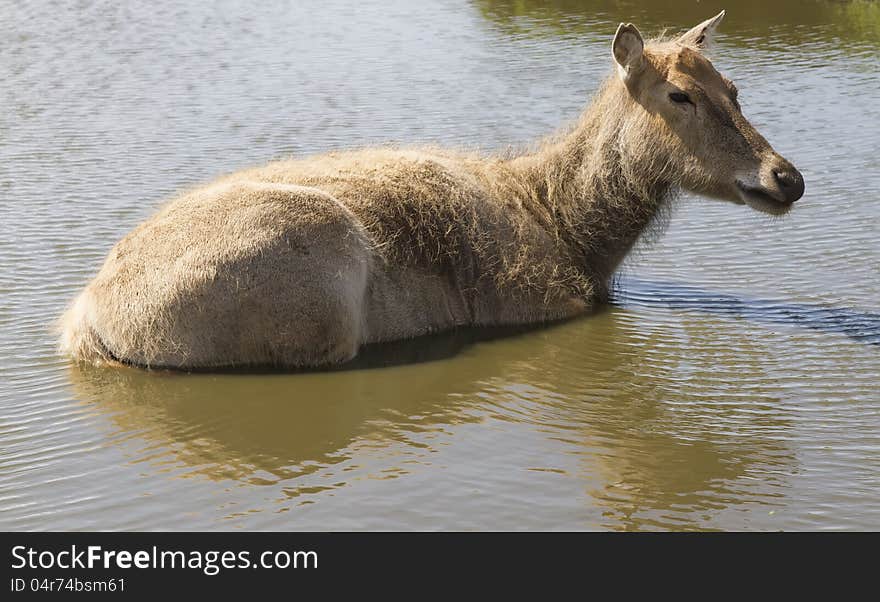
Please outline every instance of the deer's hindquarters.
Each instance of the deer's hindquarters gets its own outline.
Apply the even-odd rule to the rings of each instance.
[[[313,366],[342,362],[354,356],[364,337],[364,302],[371,255],[368,237],[354,216],[330,195],[307,187],[240,183],[193,194],[174,203],[123,239],[111,252],[99,274],[67,314],[62,323],[62,347],[75,358],[88,361],[111,359],[142,366],[196,369],[250,365]]]

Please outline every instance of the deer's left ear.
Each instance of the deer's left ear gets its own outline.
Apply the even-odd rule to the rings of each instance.
[[[723,9],[718,15],[701,23],[678,38],[678,41],[683,44],[703,49],[709,48],[712,42],[713,35],[725,16],[725,12]]]

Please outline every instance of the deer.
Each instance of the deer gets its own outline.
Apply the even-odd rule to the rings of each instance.
[[[281,160],[234,173],[176,197],[114,245],[96,276],[75,299],[59,321],[61,351],[77,361],[190,371],[261,367],[296,369],[344,366],[365,346],[459,328],[546,324],[585,315],[607,301],[611,278],[639,238],[683,191],[746,206],[772,215],[784,215],[804,193],[804,177],[766,141],[742,114],[735,85],[715,69],[707,54],[724,11],[676,37],[645,40],[635,25],[621,22],[610,44],[613,69],[574,124],[520,152],[492,154],[431,147],[378,147]]]

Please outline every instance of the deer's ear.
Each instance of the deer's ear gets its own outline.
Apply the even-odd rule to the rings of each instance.
[[[678,38],[678,42],[690,46],[702,49],[706,49],[711,46],[713,37],[716,30],[722,21],[725,15],[725,11],[723,9],[718,15],[701,23]]]
[[[643,62],[644,41],[638,29],[631,23],[620,23],[612,43],[612,54],[617,65],[620,76],[625,82],[629,81],[640,72]]]

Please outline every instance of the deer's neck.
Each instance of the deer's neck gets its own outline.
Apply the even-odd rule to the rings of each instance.
[[[650,115],[638,115],[633,119],[632,111],[641,111],[623,91],[623,86],[610,82],[597,96],[571,131],[547,142],[540,151],[514,159],[511,164],[531,203],[536,206],[568,250],[571,259],[579,268],[599,282],[606,282],[643,232],[649,227],[668,196],[674,192],[675,187],[664,173],[669,158],[656,156],[655,147],[648,143]]]

